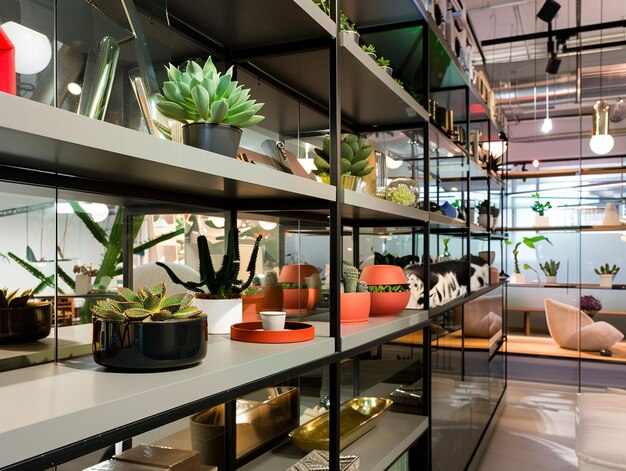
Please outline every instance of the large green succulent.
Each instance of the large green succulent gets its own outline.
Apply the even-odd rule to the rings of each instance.
[[[258,124],[264,117],[256,114],[264,104],[250,98],[250,91],[232,80],[232,67],[223,75],[218,71],[209,56],[203,67],[194,61],[188,61],[185,67],[177,68],[171,64],[166,69],[170,80],[163,83],[163,95],[157,94],[157,108],[164,116],[179,121],[184,124],[200,122],[219,123],[242,128]]]
[[[193,300],[193,295],[184,293],[166,296],[166,290],[165,283],[160,283],[149,289],[142,286],[136,293],[128,288],[120,288],[117,293],[124,299],[120,301],[111,299],[100,300],[91,308],[92,314],[96,317],[104,319],[122,322],[133,321],[141,321],[145,322],[189,319],[204,316],[201,310],[191,304]]]
[[[25,290],[20,294],[18,289],[8,292],[7,288],[2,288],[0,291],[0,308],[6,309],[9,308],[22,308],[26,306],[29,300],[32,295],[32,290]]]
[[[352,175],[358,177],[362,177],[372,172],[374,167],[368,167],[368,158],[372,151],[372,147],[365,138],[360,138],[354,134],[348,134],[341,140],[341,175]],[[315,148],[316,155],[314,161],[316,168],[312,172],[317,175],[327,174],[330,170],[330,163],[329,138],[323,139],[323,149]]]

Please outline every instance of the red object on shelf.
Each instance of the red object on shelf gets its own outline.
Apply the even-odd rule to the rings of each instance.
[[[14,46],[0,25],[0,91],[15,95],[16,95],[16,83],[15,60],[15,50]]]
[[[259,312],[264,308],[262,307],[264,300],[264,294],[255,294],[251,295],[242,295],[242,318],[243,322],[247,322],[260,321],[260,317]]]
[[[402,292],[385,292],[371,293],[371,299],[370,316],[392,316],[401,312],[405,309],[409,302],[410,298],[410,291]],[[360,280],[365,282],[369,285],[402,285],[409,283],[401,267],[390,265],[373,265],[364,268]]]
[[[371,297],[369,292],[358,292],[354,293],[341,293],[340,302],[340,324],[354,324],[367,323],[369,319]]]
[[[244,322],[231,325],[231,340],[256,343],[289,343],[302,342],[312,340],[315,336],[315,330],[313,325],[305,323],[288,321],[285,324],[285,330],[279,330],[273,331],[267,330],[263,330],[261,322]]]

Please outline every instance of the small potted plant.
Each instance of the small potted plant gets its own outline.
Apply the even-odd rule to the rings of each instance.
[[[52,310],[51,303],[45,302],[29,301],[34,290],[25,290],[20,293],[18,289],[9,292],[6,288],[0,289],[0,344],[12,344],[33,342],[46,337],[50,334],[52,322]]]
[[[583,312],[592,317],[596,314],[602,309],[602,305],[600,300],[591,295],[584,295],[580,297],[580,308]]]
[[[360,272],[356,267],[349,265],[345,265],[343,269],[342,291],[340,297],[340,322],[347,324],[367,323],[369,318],[371,297],[366,283],[359,280]]]
[[[358,45],[359,39],[359,35],[357,31],[356,32],[356,27],[342,11],[340,11],[340,27],[341,31],[350,36]],[[313,0],[315,4],[323,10],[326,15],[331,16],[330,4],[330,0]]]
[[[251,286],[245,290],[242,296],[242,316],[243,322],[254,322],[260,320],[259,313],[262,309],[263,311],[264,292],[262,288],[258,287],[255,282],[255,286]]]
[[[263,234],[255,234],[255,242],[246,271],[250,274],[245,282],[238,279],[240,269],[239,248],[239,230],[233,227],[228,233],[226,253],[223,258],[221,267],[217,272],[214,268],[206,236],[199,236],[197,240],[198,248],[200,280],[196,281],[183,281],[166,265],[160,262],[155,263],[164,268],[172,281],[195,293],[196,303],[208,316],[210,334],[226,334],[230,332],[230,326],[235,323],[242,322],[243,315],[242,308],[242,294],[251,284],[254,278],[259,247]]]
[[[515,244],[512,252],[514,261],[514,272],[512,280],[513,283],[525,283],[525,276],[521,271],[519,267],[519,262],[518,258],[519,252],[519,248],[522,244],[526,246],[531,249],[535,249],[536,244],[542,241],[546,241],[552,245],[551,241],[544,236],[537,236],[533,237],[524,237],[522,241],[518,242]],[[513,244],[510,240],[505,240],[506,245],[511,245]]]
[[[390,68],[390,60],[387,59],[382,56],[379,56],[376,61],[379,66],[390,76],[392,76],[393,70],[391,66]]]
[[[542,204],[539,199],[540,197],[538,192],[532,195],[535,200],[531,208],[536,213],[534,227],[544,227],[549,226],[549,217],[544,215],[547,210],[552,208],[551,203],[548,201]]]
[[[76,295],[80,295],[87,294],[93,289],[92,278],[98,274],[98,269],[91,266],[85,265],[75,265],[73,268],[73,272],[75,275],[75,287],[74,291]]]
[[[354,134],[348,134],[341,140],[341,182],[342,188],[350,190],[355,190],[359,179],[371,173],[375,168],[368,165],[368,158],[372,152],[373,148],[365,138],[360,138]],[[330,183],[330,161],[329,138],[324,138],[322,149],[314,148],[315,153],[314,162],[316,168],[312,171],[325,183]]]
[[[599,284],[601,288],[602,287],[611,288],[613,284],[613,281],[620,269],[615,263],[612,267],[607,263],[593,270],[600,278]]]
[[[166,296],[166,283],[162,282],[149,289],[144,287],[135,292],[128,288],[119,288],[118,293],[122,300],[107,299],[101,300],[91,307],[93,318],[93,330],[92,351],[95,362],[106,367],[127,370],[159,370],[189,366],[198,363],[205,357],[207,350],[207,317],[200,309],[192,304],[194,297],[190,294],[182,293]]]
[[[236,157],[243,128],[255,125],[262,121],[264,117],[256,114],[261,108],[263,104],[250,99],[250,91],[232,80],[233,69],[232,67],[223,75],[217,71],[210,56],[202,67],[196,61],[188,61],[185,67],[177,68],[171,64],[166,68],[169,80],[163,83],[163,95],[157,94],[157,109],[166,117],[183,123],[183,143],[189,145],[231,157]]]
[[[321,280],[316,267],[308,264],[293,264],[291,265],[285,265],[282,269],[278,281],[282,288],[283,298],[283,308],[289,316],[305,315],[309,314],[319,303],[321,299]]]
[[[361,47],[364,52],[371,58],[372,58],[375,62],[377,58],[375,46],[371,44],[367,45],[363,44]]]
[[[560,262],[551,259],[542,264],[540,262],[539,266],[546,276],[546,284],[557,284],[557,273],[560,266]]]
[[[501,211],[494,205],[489,206],[488,200],[485,200],[475,207],[477,208],[479,213],[478,224],[483,227],[491,230],[495,228],[498,222],[498,218]]]
[[[394,265],[373,265],[365,267],[361,275],[360,280],[366,282],[371,296],[370,316],[392,316],[403,311],[408,304],[411,296],[407,278],[402,268]]]

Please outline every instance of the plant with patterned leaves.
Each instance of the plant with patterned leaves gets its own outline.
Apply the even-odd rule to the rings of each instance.
[[[372,151],[373,147],[369,144],[365,138],[360,138],[354,134],[348,134],[342,139],[340,144],[341,152],[341,174],[359,177],[363,177],[369,174],[373,171],[374,167],[368,166],[368,158]],[[314,161],[316,168],[312,172],[318,176],[327,175],[330,171],[330,142],[329,138],[324,138],[322,149],[316,148],[314,150],[316,155]]]

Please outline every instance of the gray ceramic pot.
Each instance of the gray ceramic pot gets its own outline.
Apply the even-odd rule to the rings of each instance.
[[[242,129],[229,125],[209,123],[191,123],[183,126],[183,143],[195,147],[234,158],[237,154],[242,134]]]

